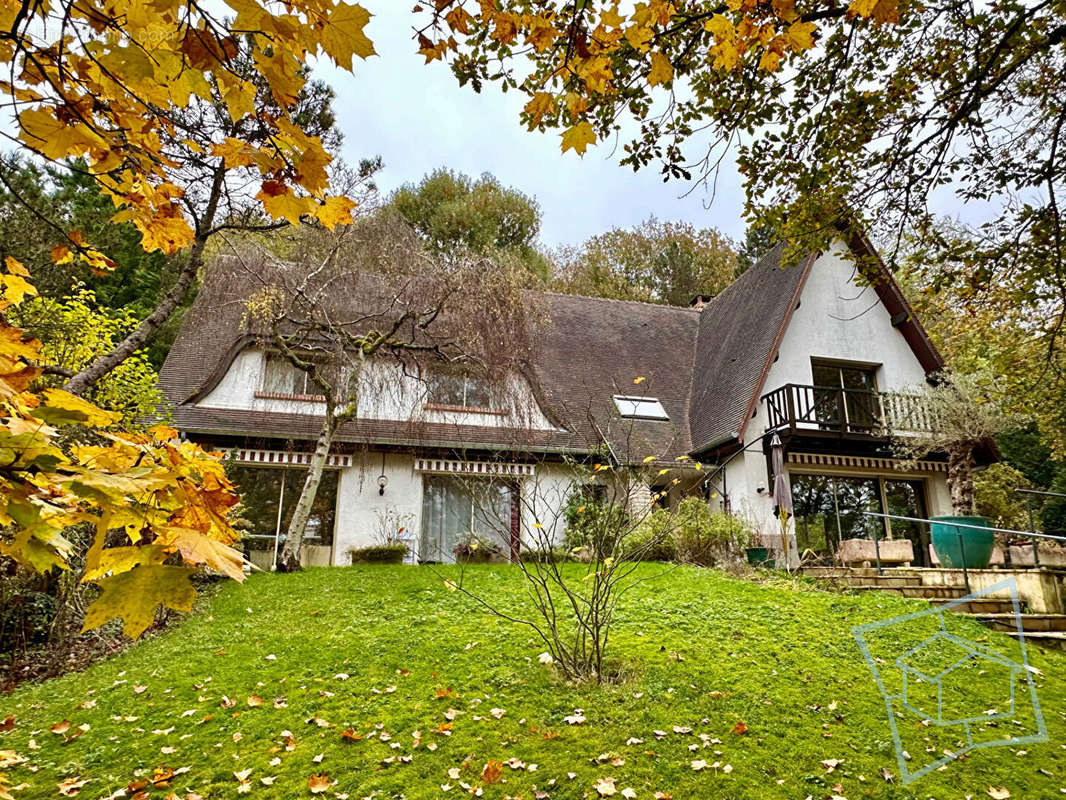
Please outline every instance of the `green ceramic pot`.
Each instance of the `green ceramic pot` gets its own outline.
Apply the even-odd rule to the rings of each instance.
[[[959,527],[949,523],[956,522],[970,526],[988,527],[989,521],[986,517],[976,516],[934,516],[931,536],[933,547],[943,567],[954,568],[980,569],[988,566],[995,544],[995,533],[991,530],[979,530],[969,527]]]

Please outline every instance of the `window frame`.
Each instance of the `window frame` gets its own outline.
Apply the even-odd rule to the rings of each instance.
[[[491,388],[488,381],[483,376],[453,372],[434,372],[422,379],[425,386],[423,408],[432,411],[455,411],[503,415],[504,411],[493,406]],[[461,381],[460,403],[448,402],[433,398],[434,391],[445,381]],[[477,400],[484,400],[484,403],[472,403],[470,396],[474,387],[483,395]]]
[[[663,422],[671,421],[669,415],[659,398],[646,396],[619,395],[617,394],[612,397],[616,409],[622,419],[632,419]],[[632,404],[632,411],[628,410],[622,405],[626,403]],[[645,407],[644,413],[640,413],[643,405]]]
[[[310,375],[297,367],[282,354],[275,351],[267,351],[263,363],[263,368],[259,387],[254,394],[256,398],[295,400],[314,402],[325,402],[325,396],[310,389],[315,389]],[[269,371],[272,363],[282,363],[296,375],[302,379],[303,392],[279,392],[269,388]]]

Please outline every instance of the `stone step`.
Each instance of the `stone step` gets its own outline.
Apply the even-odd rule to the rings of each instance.
[[[1027,633],[1034,632],[1057,632],[1066,633],[1066,614],[1044,614],[1028,613],[1019,615],[1023,631]],[[1017,619],[1015,614],[1009,613],[978,613],[973,615],[984,624],[993,629],[1006,632],[1017,631]]]
[[[876,587],[884,589],[890,588],[921,587],[923,582],[919,576],[882,574],[869,576],[857,575],[847,575],[837,578],[836,581],[845,585],[856,587]]]
[[[951,605],[949,610],[958,613],[976,615],[1013,614],[1014,608],[1012,601],[1008,599],[978,597]],[[953,601],[941,599],[933,599],[929,601],[935,605],[944,605]],[[1025,604],[1021,604],[1023,609]]]
[[[947,601],[960,598],[966,595],[965,587],[908,585],[902,586],[885,586],[875,583],[860,583],[851,587],[863,591],[882,591],[910,598]]]
[[[1059,649],[1066,649],[1066,632],[1059,632],[1026,632],[1023,634],[1026,642],[1036,644],[1045,647]],[[1012,632],[1008,631],[1007,635],[1017,637],[1018,634],[1016,630]]]
[[[810,566],[802,568],[801,573],[808,577],[836,580],[849,577],[876,577],[878,574],[875,567],[866,568],[860,567],[828,566]]]

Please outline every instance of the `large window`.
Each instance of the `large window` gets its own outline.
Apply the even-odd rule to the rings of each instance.
[[[427,387],[426,404],[468,408],[489,409],[492,402],[487,381],[477,376],[449,373],[429,375],[426,380]]]
[[[279,551],[284,542],[306,475],[306,470],[232,465],[226,469],[229,477],[235,482],[242,501],[242,512],[237,524],[241,530],[246,551],[274,551],[276,537]],[[338,474],[335,470],[325,470],[305,530],[304,545],[332,547],[335,527]]]
[[[515,486],[506,482],[432,475],[423,477],[422,525],[418,560],[425,562],[451,563],[455,561],[455,547],[473,534],[480,540],[497,548],[505,556],[510,555],[517,534],[512,513],[515,509]]]
[[[297,368],[286,358],[282,354],[267,354],[262,391],[269,394],[292,395],[316,395],[320,393],[307,372]]]
[[[889,513],[893,515],[925,518],[924,481],[877,477],[862,477],[791,473],[790,479],[794,509],[797,541],[801,554],[809,551],[830,561],[843,540],[854,538],[872,539],[875,535],[879,538],[910,539],[914,547],[915,561],[923,565],[927,558],[928,533],[922,524],[867,516],[861,512]]]
[[[845,365],[812,360],[812,368],[817,421],[825,427],[835,429],[843,426],[848,430],[864,431],[875,427],[879,418],[876,391],[876,367]]]

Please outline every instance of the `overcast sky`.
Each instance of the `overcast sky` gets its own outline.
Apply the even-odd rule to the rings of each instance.
[[[574,244],[613,227],[629,227],[652,215],[664,220],[685,220],[699,227],[714,227],[735,238],[743,236],[742,195],[736,172],[731,169],[720,178],[713,204],[702,186],[686,197],[680,197],[691,185],[675,181],[664,184],[654,163],[637,173],[621,165],[605,143],[589,149],[583,158],[560,152],[558,132],[532,133],[520,125],[518,115],[525,100],[515,92],[504,94],[494,86],[486,86],[480,95],[457,83],[447,66],[438,61],[425,66],[412,41],[412,3],[401,0],[383,0],[365,4],[375,15],[366,29],[379,55],[364,62],[356,60],[354,75],[322,65],[314,74],[328,82],[337,92],[336,108],[339,126],[345,136],[343,156],[353,163],[366,156],[381,155],[386,165],[378,180],[383,193],[443,166],[475,176],[487,171],[503,182],[537,198],[543,214],[541,241],[548,246]]]

